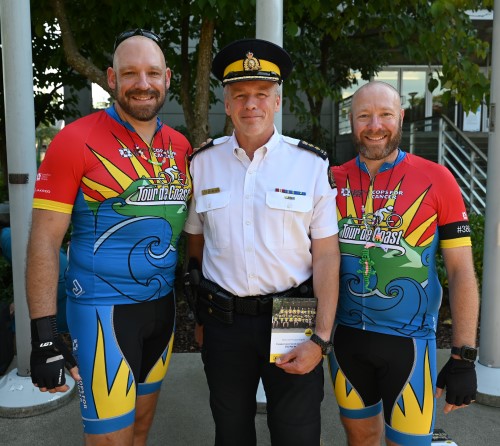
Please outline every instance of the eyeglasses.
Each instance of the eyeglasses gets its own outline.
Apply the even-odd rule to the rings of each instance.
[[[137,29],[129,30],[123,32],[116,37],[114,44],[113,51],[116,51],[116,49],[122,42],[131,37],[136,36],[143,36],[152,40],[161,48],[162,46],[162,41],[159,35],[149,30],[138,28]]]

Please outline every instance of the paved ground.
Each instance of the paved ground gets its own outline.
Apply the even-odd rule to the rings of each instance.
[[[173,353],[167,378],[163,385],[158,408],[150,437],[149,446],[213,446],[213,426],[208,401],[208,391],[202,367],[201,359],[199,353]],[[82,444],[82,433],[78,402],[75,394],[64,406],[50,412],[27,418],[0,418],[0,445],[19,446],[73,446]],[[444,429],[459,446],[487,446],[500,444],[500,409],[473,403],[469,408],[446,415],[442,414],[443,401],[439,401],[439,410],[436,422],[436,428]],[[329,380],[325,379],[325,399],[322,406],[323,446],[345,445],[345,436],[338,420],[338,410]],[[264,414],[257,414],[258,446],[269,446],[270,442]],[[441,363],[449,353],[440,349],[439,353]]]

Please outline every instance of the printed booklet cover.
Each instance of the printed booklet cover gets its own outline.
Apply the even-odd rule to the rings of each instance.
[[[434,431],[432,439],[432,446],[457,446],[457,445],[448,435],[443,429],[434,429]]]
[[[270,352],[270,362],[274,363],[278,357],[291,350],[299,344],[307,340],[313,334],[315,325],[317,298],[305,298],[287,297],[273,299],[272,324],[272,330]]]

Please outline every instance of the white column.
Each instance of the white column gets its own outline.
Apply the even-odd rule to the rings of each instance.
[[[500,95],[500,14],[495,13],[493,22],[492,61],[490,97],[490,123],[488,147],[488,173],[484,243],[481,313],[481,336],[479,354],[479,359],[477,364],[478,384],[478,392],[477,401],[486,404],[500,407],[500,342],[500,301],[499,297],[500,281],[499,271],[500,259],[500,201],[497,196],[500,189],[500,178],[497,171],[500,164],[500,122],[497,117],[496,107],[499,103]],[[496,12],[500,10],[500,0],[495,0],[494,7]]]
[[[30,12],[29,0],[3,0],[1,12],[1,36],[2,40],[6,129],[10,215],[11,224],[14,291],[16,324],[16,338],[18,371],[21,376],[29,375],[29,366],[30,338],[24,276],[26,248],[31,215],[31,207],[36,170],[35,131],[31,39]]]
[[[0,6],[1,36],[2,45],[8,172],[11,232],[12,236],[12,261],[15,315],[17,359],[17,369],[12,370],[0,380],[0,406],[3,412],[8,413],[13,417],[37,413],[45,407],[54,407],[61,394],[42,393],[32,385],[30,375],[30,334],[28,309],[26,299],[25,276],[26,250],[31,218],[31,209],[36,171],[35,126],[33,92],[32,51],[30,13],[30,0],[1,0]]]
[[[257,0],[256,5],[256,38],[267,40],[283,47],[283,0]],[[257,393],[258,412],[265,412],[266,398],[262,383],[262,381],[260,381]],[[282,133],[282,107],[275,114],[274,122],[278,132]],[[283,89],[282,91],[282,104],[283,106]]]
[[[256,38],[267,40],[283,47],[283,0],[257,0],[256,5]],[[282,132],[282,108],[275,114],[275,125],[279,132]]]

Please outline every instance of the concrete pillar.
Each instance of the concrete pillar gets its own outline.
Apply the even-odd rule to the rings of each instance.
[[[31,382],[29,361],[31,345],[28,308],[26,299],[25,276],[26,251],[31,219],[31,210],[36,171],[35,123],[34,113],[30,0],[0,0],[0,11],[5,107],[9,200],[12,243],[12,261],[16,332],[17,367],[0,379],[0,415],[10,417],[23,417],[50,410],[63,402],[69,401],[70,392],[62,394],[41,393]],[[74,390],[74,380],[68,376],[68,384]]]
[[[267,40],[283,47],[283,0],[257,0],[256,5],[256,38]],[[275,125],[280,133],[282,130],[282,106],[279,111],[275,115]]]
[[[500,261],[500,201],[497,196],[500,189],[500,179],[497,172],[500,161],[500,122],[498,121],[496,107],[500,99],[500,14],[495,13],[493,22],[492,61],[490,99],[490,114],[488,162],[488,179],[487,188],[482,287],[481,310],[481,336],[479,354],[479,359],[477,364],[478,384],[478,392],[477,401],[484,404],[500,407],[500,337],[500,301],[499,297],[500,281],[499,269]],[[500,11],[500,0],[494,0],[494,11]]]

